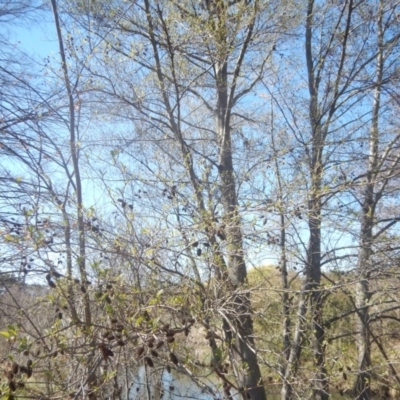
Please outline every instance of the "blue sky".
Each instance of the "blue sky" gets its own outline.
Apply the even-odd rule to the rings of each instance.
[[[8,24],[7,29],[9,34],[10,42],[15,44],[23,51],[34,57],[39,57],[40,60],[51,54],[56,55],[58,50],[55,32],[55,28],[52,20],[48,18],[44,19],[41,15],[40,21],[26,21],[16,24]]]
[[[41,63],[48,55],[59,62],[58,45],[56,38],[56,32],[53,20],[48,16],[52,14],[47,13],[47,20],[43,20],[38,23],[24,23],[23,25],[13,26],[10,32],[10,40],[15,43],[19,42],[18,47],[23,51],[27,53]],[[258,248],[254,247],[251,251],[249,248],[249,267],[253,265],[273,264],[277,263],[279,256],[278,252],[276,248],[264,247]],[[95,183],[92,183],[90,193],[99,193],[99,189],[97,188]],[[98,202],[94,199],[90,199],[92,203],[96,204]],[[89,181],[85,181],[86,186]],[[89,192],[85,189],[85,193]]]
[[[38,60],[40,62],[44,60],[48,55],[59,62],[58,49],[55,28],[52,18],[51,13],[47,11],[46,16],[42,16],[39,22],[26,21],[22,23],[7,26],[10,32],[10,39],[13,44],[19,42],[18,47],[22,50]],[[252,260],[255,264],[260,264],[266,262],[275,260],[275,251],[270,252],[270,248],[262,248],[254,250],[251,256]],[[339,242],[344,239],[343,233],[340,231],[331,237],[331,240]],[[89,191],[92,195],[98,192],[93,182]],[[4,25],[1,29],[5,30]],[[306,238],[302,238],[306,242]],[[89,183],[86,180],[86,185]],[[346,238],[343,240],[346,242]]]

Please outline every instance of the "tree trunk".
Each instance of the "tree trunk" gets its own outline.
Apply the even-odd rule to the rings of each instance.
[[[323,308],[322,293],[320,289],[321,277],[321,259],[320,255],[321,241],[321,232],[319,219],[317,219],[318,227],[311,221],[310,238],[308,254],[308,263],[307,267],[310,271],[310,275],[309,279],[311,292],[310,297],[311,327],[313,334],[312,344],[314,356],[314,362],[316,369],[313,386],[314,399],[319,400],[327,400],[329,396],[328,382],[325,364],[325,331],[323,321]]]
[[[281,377],[284,377],[287,369],[290,355],[290,347],[291,343],[290,336],[290,328],[291,322],[290,311],[289,288],[286,249],[286,227],[284,201],[284,192],[281,172],[278,159],[278,152],[275,143],[274,114],[272,107],[271,116],[271,142],[275,163],[275,172],[277,179],[278,189],[280,228],[280,257],[281,287],[283,289],[281,297],[282,301],[282,314],[283,318],[282,327],[282,356],[280,370]],[[290,391],[290,383],[283,378],[281,394],[286,399]]]
[[[356,299],[357,315],[358,317],[356,322],[357,338],[358,364],[358,369],[354,391],[357,400],[370,400],[372,395],[370,385],[371,375],[370,371],[371,363],[369,327],[368,286],[368,279],[360,278],[356,288]],[[365,273],[361,274],[366,277]]]
[[[357,273],[359,280],[356,287],[356,295],[357,319],[356,324],[358,359],[358,371],[355,386],[355,395],[358,400],[370,400],[372,395],[370,386],[371,376],[371,355],[369,325],[369,282],[370,274],[369,267],[370,257],[372,253],[373,233],[373,228],[376,204],[377,200],[374,193],[377,174],[379,155],[379,118],[381,94],[383,71],[383,32],[382,21],[383,5],[381,1],[379,5],[378,26],[378,48],[376,72],[377,74],[372,113],[371,127],[369,141],[369,153],[367,174],[363,200],[360,235],[360,247],[357,266]]]
[[[247,274],[243,251],[243,243],[233,167],[232,156],[230,124],[230,110],[228,106],[228,100],[227,81],[228,77],[226,60],[216,63],[216,79],[218,92],[217,113],[217,135],[219,143],[220,157],[218,166],[224,211],[223,221],[225,225],[229,285],[234,291],[247,282]],[[224,323],[226,339],[230,346],[230,356],[237,380],[243,399],[262,400],[266,399],[265,390],[262,383],[261,374],[255,351],[254,333],[250,300],[250,292],[235,295],[232,309],[227,321]]]
[[[77,262],[79,267],[80,277],[83,285],[87,285],[86,256],[86,248],[84,220],[82,184],[80,173],[79,158],[79,147],[77,143],[76,131],[77,129],[75,114],[76,105],[74,100],[73,87],[70,80],[67,60],[64,48],[64,42],[61,30],[60,21],[56,0],[51,0],[57,35],[63,74],[63,81],[68,98],[69,110],[69,119],[68,123],[70,138],[70,149],[75,181],[74,184],[77,208],[77,221],[79,241],[79,254]],[[96,369],[92,367],[95,356],[95,352],[96,342],[94,338],[91,341],[91,349],[87,361],[88,376],[86,377],[88,397],[91,400],[97,400],[96,388],[97,386]],[[92,324],[92,316],[89,295],[86,291],[84,294],[84,308],[85,330],[88,335]]]
[[[310,164],[311,187],[308,201],[309,229],[310,234],[307,255],[306,275],[309,282],[310,297],[311,326],[313,334],[312,344],[316,371],[313,384],[314,398],[320,400],[325,400],[329,398],[328,389],[328,382],[326,373],[325,362],[324,330],[322,312],[322,294],[320,290],[321,278],[321,229],[322,203],[321,196],[323,165],[323,151],[329,122],[323,127],[318,101],[319,78],[315,76],[315,69],[313,57],[312,36],[314,12],[314,0],[308,1],[305,42],[305,50],[307,66],[309,93],[310,97],[309,106],[309,114],[312,137]]]

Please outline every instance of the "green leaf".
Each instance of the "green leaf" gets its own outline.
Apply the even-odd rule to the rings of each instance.
[[[222,351],[221,349],[217,347],[214,352],[214,357],[217,359],[215,360],[221,361],[222,357]]]
[[[9,338],[11,337],[10,333],[8,332],[1,331],[0,334],[1,335],[4,337]]]
[[[107,314],[112,315],[114,312],[113,308],[110,304],[106,303],[105,305],[105,309],[107,313]]]
[[[16,329],[14,325],[8,324],[7,326],[8,330],[11,334],[16,335],[17,333]]]

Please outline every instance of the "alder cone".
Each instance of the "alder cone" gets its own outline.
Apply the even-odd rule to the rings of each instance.
[[[113,357],[114,355],[114,354],[111,349],[109,349],[104,343],[100,343],[102,344],[99,344],[99,348],[102,354],[104,360],[107,361],[109,357]]]
[[[136,357],[139,358],[142,356],[145,350],[143,346],[142,346],[138,348],[136,352]]]
[[[12,372],[15,374],[17,374],[19,369],[19,365],[15,362],[13,362],[12,367]]]
[[[10,391],[14,392],[16,390],[16,386],[15,382],[11,380],[8,384]]]
[[[20,372],[24,374],[27,374],[28,370],[28,368],[24,366],[20,366]]]
[[[151,350],[151,354],[155,357],[157,358],[159,355],[157,351],[155,350]]]
[[[169,355],[171,362],[175,364],[176,366],[179,362],[177,357],[172,351]]]
[[[149,367],[154,367],[154,365],[153,360],[149,357],[145,357],[144,359],[146,363]]]

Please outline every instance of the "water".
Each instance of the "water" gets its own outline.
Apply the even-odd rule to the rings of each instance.
[[[170,374],[165,368],[152,368],[141,366],[135,375],[131,386],[128,393],[128,400],[181,400],[185,399],[202,400],[208,400],[223,399],[223,391],[216,388],[220,386],[214,374],[202,377],[198,384],[188,376],[173,369]],[[268,400],[280,400],[280,387],[275,386],[267,388],[267,396]],[[333,393],[331,399],[349,399],[350,397],[343,397],[337,393]],[[232,399],[237,400],[241,400],[240,396],[232,392]]]
[[[175,370],[170,373],[164,368],[152,368],[141,366],[135,375],[128,394],[128,400],[180,400],[184,399],[203,400],[208,400],[223,399],[223,391],[218,389],[221,385],[213,373],[208,376],[204,376],[200,379],[198,384],[188,376]],[[274,387],[274,391],[268,390],[268,400],[280,400],[279,388]],[[233,400],[241,400],[241,397],[232,388],[231,392]]]
[[[156,369],[141,366],[134,377],[133,382],[129,390],[128,396],[128,400],[156,400],[161,398],[168,400],[196,399],[199,400],[211,400],[217,398],[222,398],[222,393],[217,390],[215,386],[215,380],[205,377],[197,384],[188,376],[173,370],[170,374],[165,368]],[[238,400],[237,396],[232,397],[236,400]]]

